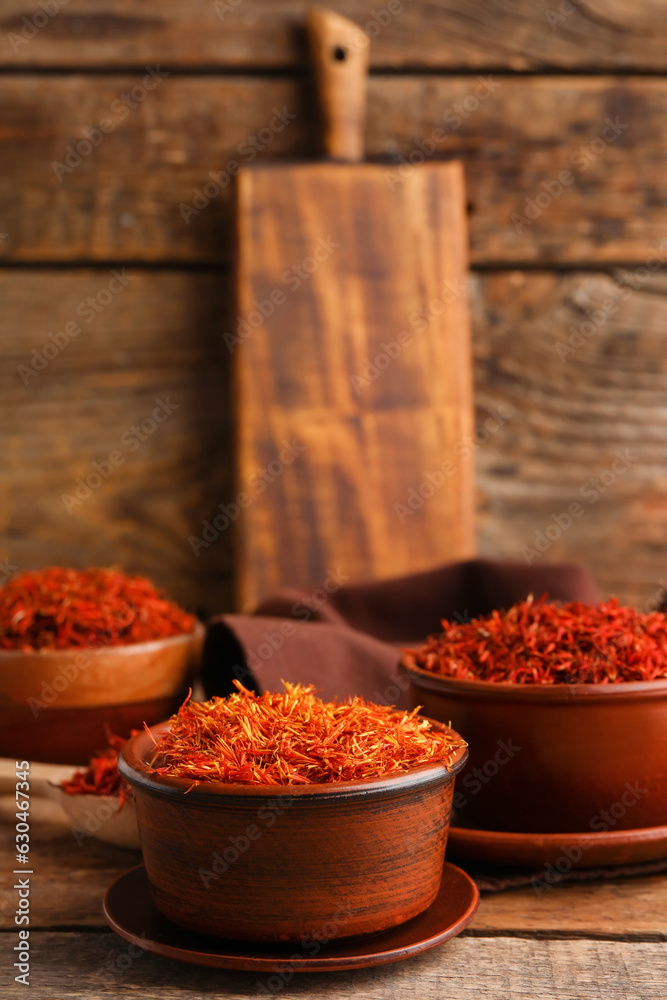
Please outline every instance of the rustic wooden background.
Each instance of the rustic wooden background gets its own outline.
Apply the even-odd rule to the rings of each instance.
[[[185,603],[208,612],[229,606],[232,557],[228,531],[196,557],[188,540],[231,494],[229,450],[229,354],[220,334],[229,327],[229,185],[193,214],[184,209],[215,173],[249,161],[253,141],[264,159],[309,155],[317,149],[317,132],[306,68],[301,0],[6,0],[0,12],[0,281],[4,318],[1,437],[0,572],[52,563],[116,563],[151,575]],[[504,418],[476,451],[479,551],[519,559],[577,559],[592,568],[604,591],[641,604],[654,599],[667,579],[667,170],[667,22],[661,0],[376,0],[332,0],[330,7],[356,20],[373,38],[366,145],[369,157],[397,156],[397,169],[444,128],[433,155],[463,158],[468,186],[478,427],[493,409]],[[264,133],[276,107],[296,116],[281,132]],[[91,477],[100,485],[76,498],[77,479]],[[89,128],[93,140],[68,156]]]

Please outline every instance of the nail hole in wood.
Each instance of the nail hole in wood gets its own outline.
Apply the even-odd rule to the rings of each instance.
[[[340,46],[336,46],[333,51],[333,56],[336,61],[345,61],[347,55],[347,51],[344,47]]]

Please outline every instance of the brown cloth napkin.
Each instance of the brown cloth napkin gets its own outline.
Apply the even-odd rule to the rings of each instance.
[[[441,618],[465,620],[515,603],[533,593],[537,598],[546,592],[553,601],[577,600],[593,603],[601,598],[593,579],[580,567],[567,564],[526,565],[521,563],[474,559],[399,579],[349,585],[338,571],[331,571],[322,585],[309,591],[288,588],[264,600],[252,615],[220,615],[210,622],[203,656],[202,679],[207,696],[225,695],[233,690],[233,678],[258,691],[281,689],[281,680],[315,684],[322,699],[358,694],[378,702],[408,708],[407,679],[397,671],[401,647],[419,642],[440,629]]]
[[[598,602],[601,598],[593,579],[580,567],[567,564],[526,565],[512,562],[478,559],[455,563],[405,578],[351,585],[333,570],[321,586],[309,591],[286,589],[264,600],[252,615],[220,615],[210,622],[202,662],[202,679],[207,697],[230,694],[234,677],[256,691],[281,690],[281,679],[315,685],[324,700],[358,694],[381,704],[393,704],[400,708],[411,708],[406,677],[398,672],[401,646],[413,645],[439,629],[442,617],[462,621],[501,608],[505,608],[533,593],[537,597],[547,594],[552,601]],[[529,886],[533,880],[543,878],[545,872],[477,864],[455,858],[447,856],[469,872],[483,892]],[[667,860],[634,865],[572,870],[559,881],[568,882],[648,875],[667,870]]]

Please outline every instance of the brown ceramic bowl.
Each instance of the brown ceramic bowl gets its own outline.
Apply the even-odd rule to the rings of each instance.
[[[172,714],[183,700],[200,659],[205,630],[198,622],[193,632],[143,643],[40,652],[0,651],[0,756],[48,762],[83,764],[107,742],[105,724],[115,733],[126,736],[135,728],[160,721]]]
[[[457,824],[488,830],[543,833],[562,832],[599,832],[667,825],[667,680],[613,684],[541,685],[498,683],[450,679],[422,669],[404,660],[402,667],[411,680],[413,704],[423,706],[425,715],[451,723],[471,745],[468,763],[459,780],[454,802]]]
[[[120,772],[133,786],[145,866],[157,909],[175,923],[198,932],[236,940],[314,942],[378,932],[399,924],[424,911],[435,900],[441,881],[455,773],[463,766],[468,751],[459,751],[449,772],[442,764],[432,764],[386,779],[311,785],[261,786],[209,782],[187,791],[191,780],[158,776],[147,764],[154,747],[148,734],[140,733],[125,745],[119,761]]]

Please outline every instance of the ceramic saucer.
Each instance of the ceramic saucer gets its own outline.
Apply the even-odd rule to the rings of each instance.
[[[584,868],[635,864],[667,858],[667,826],[618,831],[544,834],[489,831],[452,825],[449,832],[447,849],[449,854],[462,861],[472,861],[523,867],[554,865],[565,857],[570,863],[570,867]]]
[[[472,879],[456,866],[445,862],[441,885],[435,901],[425,912],[403,924],[382,933],[336,942],[320,943],[310,938],[307,945],[272,945],[230,941],[202,935],[179,927],[161,915],[154,905],[143,864],[124,874],[111,885],[104,900],[104,914],[111,928],[123,938],[147,951],[188,963],[226,969],[270,972],[347,970],[397,961],[416,955],[440,944],[459,934],[473,918],[479,903],[479,893]]]

